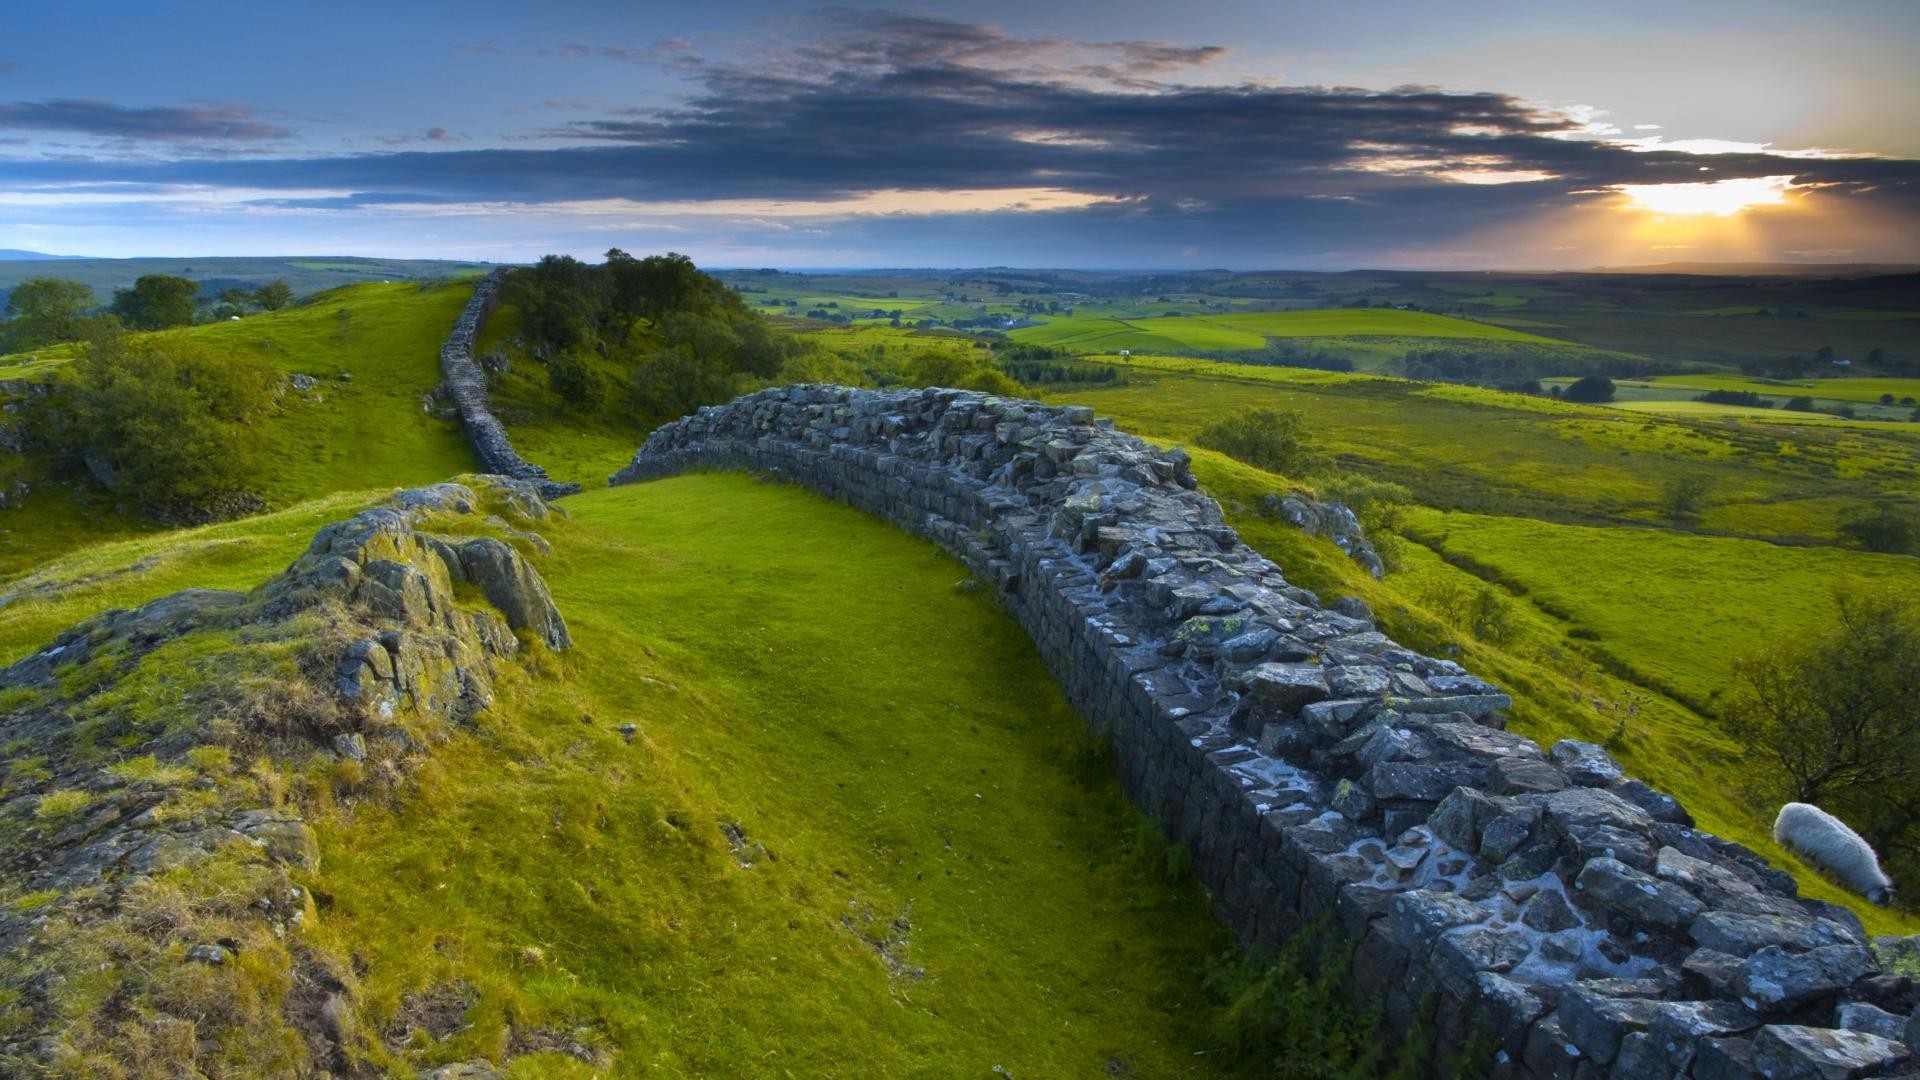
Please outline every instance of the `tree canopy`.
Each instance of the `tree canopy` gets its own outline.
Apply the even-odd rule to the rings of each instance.
[[[132,289],[116,290],[111,310],[127,327],[138,330],[156,330],[188,325],[194,321],[196,295],[199,284],[185,278],[160,273],[139,277]]]
[[[87,314],[98,305],[92,290],[81,282],[49,277],[35,277],[22,282],[12,290],[5,309],[7,324],[0,328],[0,351],[15,351],[37,348],[54,343],[81,340],[98,319]]]

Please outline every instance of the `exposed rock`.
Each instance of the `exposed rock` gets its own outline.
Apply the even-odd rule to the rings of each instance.
[[[1748,958],[1735,982],[1735,989],[1752,1007],[1771,1012],[1787,1011],[1818,999],[1836,996],[1876,968],[1867,949],[1856,946],[1826,946],[1799,954],[1791,953],[1779,946],[1767,946]]]
[[[1841,1080],[1878,1075],[1911,1059],[1903,1044],[1861,1032],[1790,1025],[1771,1025],[1760,1030],[1753,1043],[1753,1062],[1757,1071],[1769,1080]]]
[[[1668,930],[1676,930],[1687,926],[1701,913],[1703,905],[1685,889],[1661,881],[1634,869],[1615,859],[1602,857],[1589,860],[1578,876],[1576,886],[1592,899],[1625,915],[1639,925]]]

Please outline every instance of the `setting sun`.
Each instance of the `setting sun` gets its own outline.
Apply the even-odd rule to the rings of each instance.
[[[1769,176],[1765,177],[1735,178],[1706,182],[1642,185],[1622,184],[1613,188],[1627,196],[1632,207],[1659,214],[1678,215],[1707,215],[1729,217],[1752,207],[1784,204],[1786,192],[1794,187],[1791,176]]]

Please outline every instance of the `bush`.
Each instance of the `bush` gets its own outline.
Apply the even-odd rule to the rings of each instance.
[[[1564,400],[1594,404],[1611,402],[1615,399],[1616,387],[1612,380],[1603,376],[1586,376],[1567,386],[1562,395]]]
[[[66,452],[79,457],[103,484],[138,501],[150,514],[169,519],[196,519],[221,507],[254,503],[244,498],[257,472],[261,438],[255,422],[272,409],[280,379],[277,371],[260,360],[212,354],[181,342],[132,342],[116,334],[91,343],[65,373],[53,400],[52,442]]]
[[[1244,463],[1270,472],[1292,475],[1307,471],[1315,458],[1309,446],[1305,423],[1297,412],[1258,408],[1249,408],[1209,424],[1196,435],[1195,442],[1199,445],[1225,454]]]
[[[548,379],[550,388],[559,395],[568,407],[589,413],[598,411],[604,402],[606,394],[606,381],[573,352],[565,352],[556,357],[548,364]]]
[[[1810,396],[1795,396],[1787,401],[1783,408],[1790,411],[1809,412],[1814,412],[1813,402]]]
[[[1890,554],[1908,554],[1920,550],[1920,527],[1910,515],[1887,505],[1856,510],[1841,521],[1837,528],[1840,534],[1866,550]]]

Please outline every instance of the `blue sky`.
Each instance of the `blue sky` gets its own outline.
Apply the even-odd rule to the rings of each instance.
[[[10,4],[0,38],[0,246],[82,255],[350,254],[519,260],[549,251],[682,250],[711,265],[848,266],[1019,265],[1111,267],[1562,267],[1707,259],[1920,260],[1919,4],[1873,3],[1372,4],[979,2],[868,9],[786,4],[330,3],[323,14],[289,5],[25,3]]]

